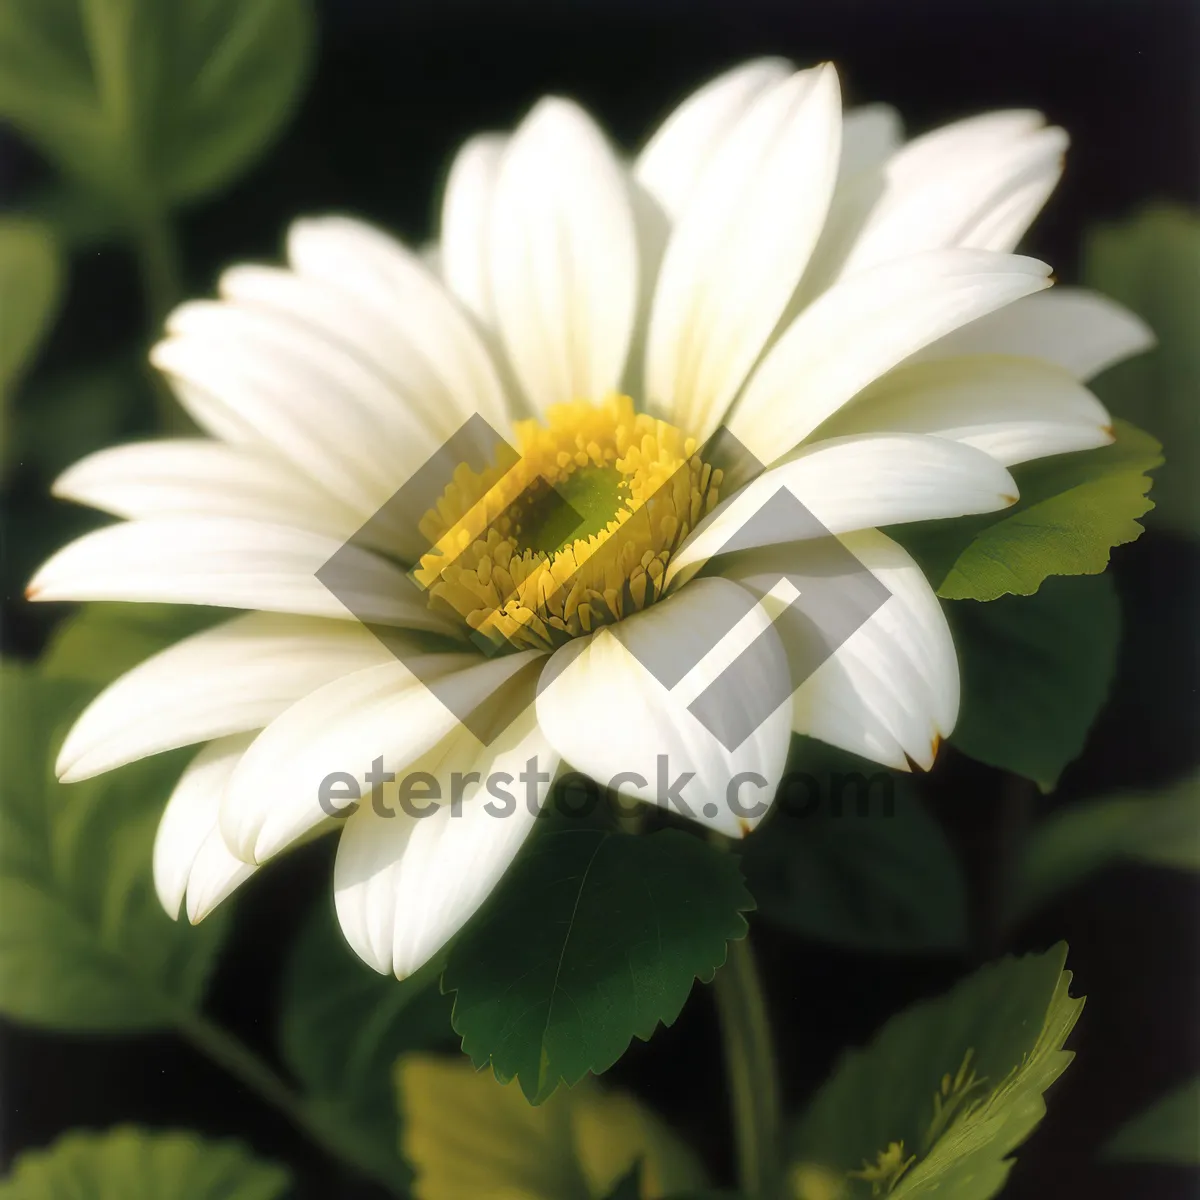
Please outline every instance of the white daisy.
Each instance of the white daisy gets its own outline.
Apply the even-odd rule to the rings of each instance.
[[[167,748],[204,743],[166,806],[155,851],[155,879],[166,910],[199,920],[273,854],[320,829],[341,828],[334,887],[347,940],[373,968],[406,976],[430,958],[476,909],[516,854],[561,763],[645,800],[661,802],[661,760],[674,778],[690,771],[692,816],[734,836],[755,823],[728,801],[730,785],[774,794],[793,729],[901,769],[928,765],[956,720],[960,689],[954,648],[936,597],[913,560],[876,527],[994,510],[1015,499],[1012,463],[1109,442],[1109,416],[1080,381],[1148,343],[1142,325],[1098,296],[1053,291],[1045,264],[1010,253],[1058,180],[1066,136],[1029,111],[967,119],[902,145],[896,114],[880,106],[842,112],[836,71],[764,59],[729,72],[684,101],[631,163],[614,151],[592,119],[570,100],[543,99],[511,135],[483,135],[465,144],[449,172],[438,244],[422,256],[351,218],[302,219],[289,229],[286,268],[235,266],[220,279],[220,300],[182,305],[152,356],[208,439],[164,441],[100,451],[67,471],[55,492],[126,519],[69,544],[39,571],[29,590],[35,600],[163,601],[251,610],[154,656],[103,691],[69,733],[57,769],[76,781]],[[708,560],[784,486],[886,586],[887,601],[794,689],[774,617],[793,595],[772,581],[805,568],[815,542],[768,536],[752,559]],[[379,520],[340,553],[337,596],[315,574],[465,423],[477,414],[523,455],[510,480],[549,479],[587,524],[563,538],[547,523],[483,528],[516,493],[493,475],[461,469],[425,518],[426,547]],[[743,618],[693,670],[664,686],[644,662],[730,610]],[[382,769],[400,776],[338,823],[317,802],[322,780]],[[734,496],[704,454],[722,425],[769,469]],[[730,748],[702,716],[706,695],[735,715],[782,682],[785,699]],[[473,700],[498,697],[507,727],[485,745],[442,700],[457,685]],[[400,812],[397,791],[419,780],[441,793],[432,817]],[[726,670],[749,644],[767,648],[757,682]],[[487,805],[490,784],[507,776],[518,803]],[[390,650],[354,617],[397,631]]]

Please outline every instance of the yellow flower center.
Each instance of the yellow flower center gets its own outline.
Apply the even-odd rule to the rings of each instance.
[[[722,474],[698,457],[696,441],[668,423],[635,411],[631,398],[616,395],[598,404],[579,401],[552,406],[543,423],[529,419],[514,425],[519,459],[511,468],[494,466],[478,473],[463,464],[419,526],[432,549],[422,557],[412,576],[428,593],[430,606],[457,613],[492,652],[503,649],[550,648],[643,609],[660,597],[666,565],[680,543],[717,501]]]

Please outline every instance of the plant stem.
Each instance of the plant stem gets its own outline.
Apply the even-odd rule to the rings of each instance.
[[[727,964],[715,976],[716,999],[721,1026],[729,1084],[738,1160],[739,1184],[743,1193],[754,1200],[780,1200],[780,1099],[774,1049],[759,976],[748,938],[729,943]]]
[[[147,309],[156,332],[167,314],[182,299],[182,287],[179,249],[170,218],[161,205],[148,203],[143,206],[136,223],[136,247]]]
[[[142,205],[134,225],[135,246],[145,303],[150,320],[152,338],[158,336],[167,315],[184,298],[179,246],[168,210],[157,202],[147,202]],[[175,398],[163,377],[156,371],[151,371],[160,426],[164,433],[180,433],[195,432],[195,427]]]
[[[284,1115],[326,1153],[349,1164],[382,1185],[394,1196],[408,1195],[400,1170],[390,1171],[365,1142],[355,1136],[351,1127],[321,1119],[304,1097],[292,1090],[270,1065],[221,1026],[190,1010],[181,1009],[174,1012],[174,1024],[181,1036],[199,1051]]]

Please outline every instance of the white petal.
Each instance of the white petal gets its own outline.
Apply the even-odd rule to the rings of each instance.
[[[787,77],[793,69],[782,59],[759,59],[737,67],[700,88],[681,104],[656,132],[634,164],[632,198],[638,242],[639,292],[634,332],[623,390],[630,395],[643,398],[647,393],[644,378],[647,333],[654,292],[671,228],[694,193],[704,166],[755,99],[771,85]]]
[[[1040,118],[1025,112],[975,117],[927,134],[898,151],[884,169],[884,192],[873,208],[842,268],[846,274],[912,253],[957,246],[1010,251],[1036,215],[1059,178],[1068,138],[1061,128],[1040,128]]]
[[[820,437],[835,437],[881,431],[929,434],[954,439],[982,450],[1007,466],[1043,456],[1103,446],[1113,441],[1109,414],[1096,398],[1066,370],[1042,360],[989,355],[975,356],[900,366],[868,388],[821,427]]]
[[[346,540],[362,525],[361,515],[313,486],[307,478],[281,460],[253,448],[200,439],[144,442],[101,450],[75,463],[54,482],[53,494],[126,518],[139,518],[182,515],[239,517],[270,523],[287,524]]]
[[[956,163],[964,155],[982,156],[987,151],[1009,144],[1016,139],[1032,134],[1044,127],[1045,119],[1041,112],[1031,109],[1009,109],[992,111],[959,120],[934,129],[912,140],[904,147],[903,158],[893,164],[893,172],[906,180],[915,180],[937,174]]]
[[[501,434],[507,434],[509,406],[492,358],[472,323],[421,259],[383,232],[363,222],[340,216],[295,221],[288,234],[288,254],[292,267],[303,276],[327,286],[375,313],[380,326],[393,331],[398,353],[418,357],[438,383],[448,409],[446,419],[458,425],[477,412]]]
[[[151,360],[173,380],[184,380],[236,413],[237,419],[252,427],[256,444],[280,456],[327,491],[344,499],[365,517],[371,515],[441,444],[390,386],[351,355],[286,318],[222,302],[192,301],[175,310],[168,320],[168,338],[152,348]]]
[[[303,697],[264,729],[244,756],[227,789],[221,816],[222,835],[237,856],[258,863],[268,858],[331,815],[321,806],[320,787],[327,776],[341,772],[363,781],[376,759],[383,759],[383,770],[399,772],[460,726],[460,720],[422,679],[431,679],[431,671],[454,676],[469,697],[468,712],[539,657],[531,652],[486,661],[473,654],[434,656],[405,664],[395,661],[346,675]]]
[[[1065,368],[1077,378],[1087,381],[1114,364],[1154,346],[1155,338],[1148,326],[1136,315],[1101,294],[1078,289],[1055,287],[1052,291],[1035,294],[967,323],[924,348],[914,359],[920,361],[977,354],[1000,354],[1044,359]]]
[[[419,969],[465,924],[496,885],[532,829],[560,760],[538,729],[532,706],[487,748],[466,731],[452,737],[453,747],[435,752],[439,761],[414,764],[413,770],[427,770],[436,782],[441,803],[414,800],[409,814],[383,799],[380,814],[367,800],[348,818],[339,844],[334,877],[336,912],[351,947],[375,970],[404,978]],[[462,801],[451,804],[456,786]]]
[[[493,197],[501,159],[508,138],[495,134],[484,134],[472,138],[460,148],[450,169],[441,211],[441,271],[447,286],[460,302],[486,325],[494,325],[494,308],[489,290],[488,269],[490,246],[488,235]]]
[[[108,600],[196,604],[349,619],[446,632],[454,628],[430,610],[401,568],[355,545],[344,545],[341,540],[287,526],[223,517],[162,517],[107,526],[69,543],[42,566],[26,589],[30,600]],[[337,553],[336,596],[315,575]]]
[[[842,147],[837,180],[826,221],[802,278],[780,322],[780,328],[786,328],[799,313],[836,280],[850,251],[870,212],[884,191],[884,166],[902,140],[902,126],[898,113],[888,105],[874,104],[847,111],[843,117]]]
[[[342,675],[393,659],[391,652],[363,626],[353,623],[251,612],[183,640],[146,660],[105,688],[85,709],[65,739],[55,769],[66,783],[87,778],[151,754],[247,730],[262,728],[298,699]]]
[[[895,755],[895,747],[924,770],[931,767],[939,742],[952,732],[959,709],[959,674],[952,638],[938,600],[916,564],[901,547],[877,531],[867,530],[840,539],[892,594],[879,610],[801,685],[794,698],[794,729],[890,766],[905,766]]]
[[[670,586],[690,577],[705,561],[725,551],[798,541],[873,527],[987,512],[1007,507],[1017,499],[1018,488],[1008,471],[984,451],[946,438],[915,434],[873,434],[819,441],[803,448],[793,458],[763,473],[717,508],[684,542],[669,563],[666,579]],[[767,505],[784,487],[799,500],[804,510],[773,517]]]
[[[714,430],[763,347],[796,286],[821,231],[837,174],[840,141],[840,96],[836,71],[829,65],[796,74],[763,91],[705,166],[693,197],[670,237],[653,303],[646,355],[647,402],[701,439]]]
[[[641,613],[560,648],[546,671],[537,703],[538,721],[552,745],[572,767],[620,793],[668,808],[729,836],[742,837],[765,814],[781,777],[789,739],[791,686],[782,647],[764,611],[747,592],[724,580],[704,579]]]
[[[153,874],[157,895],[165,911],[175,920],[186,893],[190,919],[196,923],[257,869],[235,858],[226,848],[216,827],[220,803],[227,780],[252,738],[246,734],[210,742],[186,767],[167,803],[159,823],[153,851]]]
[[[959,241],[961,245],[999,251],[1011,251],[1015,249],[1051,196],[1062,176],[1064,165],[1061,157],[1047,156],[1029,165],[1020,177],[1013,180],[1008,189]]]
[[[843,121],[842,150],[839,165],[839,183],[853,178],[862,172],[882,166],[895,152],[903,136],[902,121],[897,111],[889,105],[876,103],[846,110]]]
[[[730,420],[730,431],[761,461],[769,463],[788,451],[868,384],[920,348],[965,323],[1049,285],[1049,268],[1037,260],[976,250],[944,250],[920,254],[850,276],[822,295],[787,329],[752,376]]]
[[[463,371],[460,357],[470,337],[461,330],[463,319],[442,296],[441,319],[425,317],[416,333],[411,330],[417,319],[353,291],[337,287],[332,281],[277,268],[238,265],[222,274],[219,287],[228,311],[269,319],[277,327],[289,327],[322,346],[347,352],[370,381],[371,393],[384,395],[386,434],[397,440],[388,448],[408,460],[411,450],[403,442],[415,428],[420,446],[430,433],[439,441],[449,437],[478,408],[503,417],[499,387],[485,355],[477,366],[479,376]],[[425,269],[399,251],[404,270],[421,278],[421,287],[413,301],[424,301],[423,292],[437,288]],[[479,378],[485,382],[481,404],[475,404]]]
[[[666,119],[653,135],[637,158],[634,167],[634,177],[654,198],[673,222],[677,220],[694,191],[704,166],[750,106],[767,88],[791,74],[790,64],[781,59],[765,58],[747,62],[713,79],[686,98]]]
[[[514,371],[536,411],[572,399],[600,400],[619,385],[629,348],[637,296],[638,262],[628,180],[597,126],[577,105],[559,98],[541,100],[515,132],[504,153],[496,186],[489,237],[491,290],[498,325]]]

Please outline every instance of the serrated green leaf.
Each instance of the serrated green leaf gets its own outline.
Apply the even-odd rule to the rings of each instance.
[[[725,959],[727,941],[745,936],[744,912],[754,907],[735,858],[692,836],[671,829],[643,837],[611,834],[602,830],[551,826],[535,836],[501,885],[452,946],[443,981],[446,991],[457,991],[452,1022],[477,1067],[489,1062],[500,1080],[518,1078],[527,1097],[536,1104],[550,1096],[561,1081],[572,1085],[589,1072],[605,1071],[622,1055],[634,1036],[648,1041],[659,1023],[670,1024],[678,1016],[696,978],[708,981]]]
[[[66,682],[43,680],[29,669],[6,664],[0,674],[0,703],[4,716],[2,734],[6,777],[0,808],[0,1013],[45,1028],[68,1030],[132,1030],[165,1026],[200,1000],[223,935],[225,915],[196,928],[173,923],[160,907],[151,880],[151,847],[161,809],[183,765],[179,755],[159,756],[83,784],[59,785],[50,774],[54,753],[71,716],[81,708],[88,690]]]
[[[104,685],[166,647],[229,616],[212,608],[138,603],[92,602],[57,627],[40,659],[41,672],[46,678],[72,680]]]
[[[146,206],[195,198],[227,182],[261,152],[293,110],[307,71],[313,37],[312,16],[307,0],[172,0],[8,0],[0,11],[0,113],[67,172],[135,215]]]
[[[106,1133],[70,1133],[59,1139],[50,1149],[26,1152],[17,1159],[11,1175],[0,1183],[0,1200],[276,1200],[289,1189],[289,1174],[280,1167],[258,1161],[237,1143],[206,1141],[190,1133],[156,1133],[125,1126]]]
[[[653,1112],[625,1093],[602,1089],[590,1079],[557,1093],[546,1104],[530,1106],[516,1084],[501,1085],[490,1074],[476,1072],[466,1060],[417,1055],[403,1056],[396,1065],[396,1083],[402,1115],[402,1146],[416,1176],[412,1191],[416,1200],[516,1200],[614,1200],[618,1196],[655,1198],[704,1187],[703,1173],[688,1150]]]
[[[966,894],[961,869],[943,831],[923,806],[909,779],[807,739],[796,738],[775,811],[745,842],[742,859],[748,883],[762,915],[808,937],[875,952],[926,952],[961,948],[966,936]]]
[[[1128,306],[1151,326],[1159,342],[1155,348],[1105,372],[1092,387],[1114,414],[1142,426],[1163,442],[1167,461],[1156,477],[1152,525],[1200,535],[1200,340],[1196,332],[1200,327],[1200,214],[1179,207],[1155,205],[1127,221],[1098,228],[1089,234],[1084,247],[1082,274],[1085,282]]]
[[[1104,1156],[1108,1160],[1150,1162],[1194,1166],[1200,1165],[1200,1076],[1196,1076],[1162,1098],[1123,1127],[1105,1149]]]
[[[1137,539],[1144,530],[1137,520],[1152,508],[1150,472],[1163,462],[1161,447],[1154,438],[1126,422],[1116,421],[1114,444],[1090,451],[1051,457],[1022,465],[1012,470],[1020,491],[1020,501],[1003,512],[888,530],[916,557],[941,598],[991,601],[1006,595],[1032,596],[1048,577],[1099,574],[1105,570],[1113,548]]]
[[[17,382],[37,351],[56,313],[61,292],[63,271],[57,244],[49,227],[41,222],[26,218],[0,217],[0,381],[0,458],[6,460],[11,454],[9,424],[12,393]]]
[[[862,1200],[883,1195],[900,1200],[935,1197],[957,1200],[986,1200],[1000,1192],[1012,1164],[1011,1153],[1034,1129],[1045,1112],[1043,1094],[1073,1057],[1061,1049],[1084,1003],[1069,996],[1070,973],[1063,970],[1066,951],[1061,945],[1044,954],[1005,959],[980,970],[942,997],[916,1005],[891,1020],[866,1048],[848,1053],[802,1117],[793,1142],[796,1164],[828,1182],[830,1175],[840,1180],[839,1200]]]
[[[1046,818],[1034,828],[1022,852],[1013,883],[1012,911],[1015,919],[1025,915],[1098,870],[1117,861],[1139,861],[1178,869],[1200,870],[1200,776],[1194,775],[1166,789],[1144,793],[1126,793],[1073,805]]]
[[[441,964],[435,962],[404,982],[372,972],[347,948],[329,904],[322,902],[306,924],[292,952],[284,982],[279,1032],[282,1055],[325,1124],[338,1126],[343,1137],[356,1139],[381,1177],[406,1184],[409,1175],[399,1156],[392,1065],[400,1054],[451,1042],[450,1001],[436,986]]]
[[[1120,632],[1120,604],[1109,576],[1048,579],[1034,596],[1006,596],[986,604],[963,602],[945,605],[960,658],[963,705],[951,742],[970,757],[1035,781],[1044,792],[1052,790],[1066,766],[1081,754],[1089,730],[1107,696],[1114,676]]]

